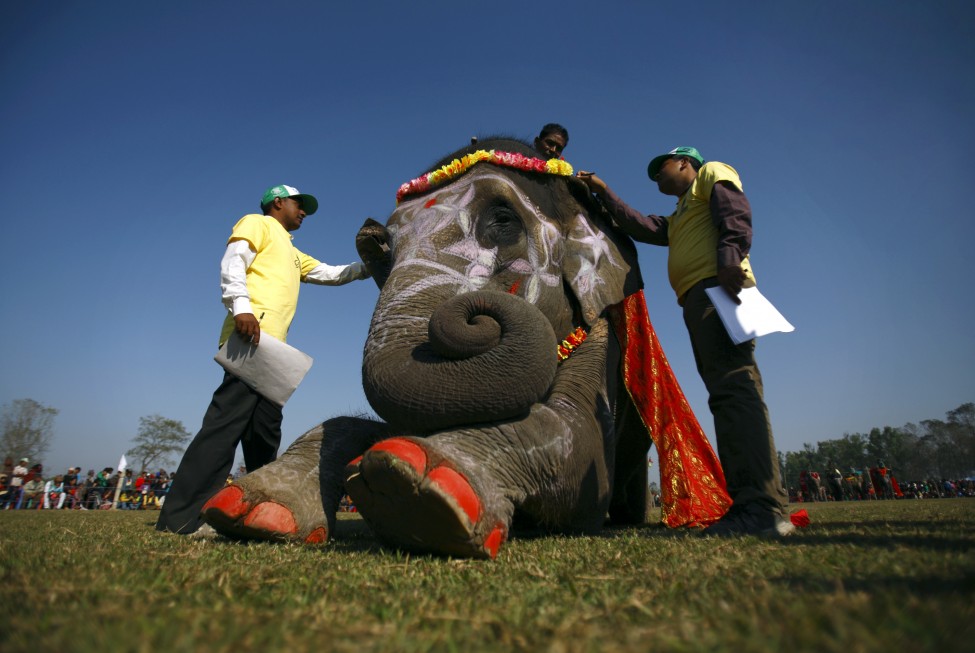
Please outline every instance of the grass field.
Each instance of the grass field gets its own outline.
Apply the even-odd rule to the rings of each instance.
[[[223,539],[193,540],[153,531],[154,512],[0,511],[0,652],[241,651],[680,651],[955,652],[975,647],[975,499],[805,504],[813,524],[784,541],[706,539],[653,526],[609,530],[599,537],[549,537],[511,540],[493,562],[410,556],[381,549],[360,519],[340,523],[345,538],[322,549],[260,543],[242,544]]]

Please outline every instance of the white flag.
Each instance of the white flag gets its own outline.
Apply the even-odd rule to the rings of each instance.
[[[120,459],[118,466],[118,472],[122,473],[126,470],[127,466],[127,461],[125,455],[123,454]]]

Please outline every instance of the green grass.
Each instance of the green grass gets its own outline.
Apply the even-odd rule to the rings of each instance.
[[[975,499],[806,504],[814,524],[784,541],[706,539],[653,526],[609,530],[600,537],[547,537],[509,541],[494,563],[407,555],[381,549],[358,518],[340,523],[348,537],[323,548],[182,538],[153,531],[154,512],[0,511],[0,650],[10,653],[25,651],[154,651],[430,651],[510,650],[523,651],[811,651],[824,652],[969,650],[975,640]]]

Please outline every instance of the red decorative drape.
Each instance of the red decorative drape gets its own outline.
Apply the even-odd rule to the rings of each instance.
[[[732,504],[720,463],[683,393],[671,369],[648,316],[644,294],[641,290],[625,298],[623,302],[610,308],[610,317],[621,344],[625,383],[627,390],[656,446],[660,463],[662,520],[669,527],[709,525],[723,516]]]

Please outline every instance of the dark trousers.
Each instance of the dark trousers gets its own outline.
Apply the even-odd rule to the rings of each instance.
[[[713,415],[719,456],[726,478],[729,493],[735,505],[757,502],[784,516],[787,512],[787,497],[780,478],[778,459],[763,393],[762,378],[754,357],[755,340],[736,345],[732,342],[704,288],[718,286],[714,278],[699,282],[688,291],[684,298],[683,312],[698,370],[709,394],[709,407]]]
[[[281,439],[282,410],[232,375],[225,373],[223,381],[215,392],[203,420],[202,427],[185,451],[165,500],[156,525],[157,530],[188,534],[197,531],[204,523],[200,514],[203,505],[225,485],[233,463],[238,443],[242,446],[247,471],[252,472],[275,459]]]

